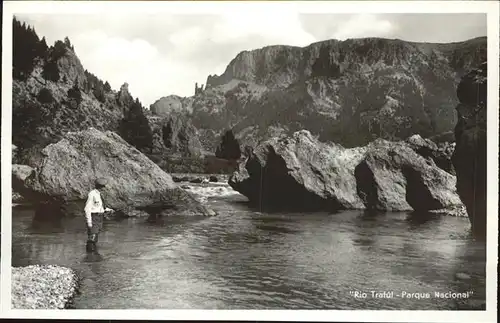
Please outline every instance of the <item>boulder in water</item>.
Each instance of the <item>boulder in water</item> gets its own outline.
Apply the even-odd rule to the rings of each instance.
[[[337,144],[320,142],[307,131],[303,130],[295,133],[290,137],[273,138],[259,145],[239,167],[229,180],[229,185],[260,206],[281,209],[289,208],[295,210],[303,209],[310,210],[362,209],[366,208],[397,211],[416,210],[422,211],[452,208],[462,204],[455,190],[455,177],[436,166],[432,159],[427,159],[418,154],[405,142],[391,142],[379,139],[366,146],[347,149]]]
[[[24,182],[19,191],[26,197],[41,203],[46,202],[65,204],[72,202],[84,201],[87,197],[88,192],[94,188],[94,183],[97,178],[105,178],[108,184],[102,192],[103,199],[108,206],[120,212],[128,213],[132,210],[146,210],[152,206],[155,211],[166,214],[209,215],[213,213],[195,200],[190,194],[179,187],[173,182],[172,178],[138,150],[126,142],[114,132],[102,132],[90,127],[88,130],[77,132],[68,132],[63,139],[56,143],[46,146],[43,150],[43,162]]]
[[[198,184],[203,182],[203,178],[201,177],[193,177],[195,178],[191,178],[189,181],[190,183],[194,183]]]
[[[456,178],[435,165],[432,159],[427,159],[418,154],[404,142],[392,142],[379,139],[369,144],[363,159],[356,167],[357,190],[367,208],[371,209],[395,211],[425,211],[452,208],[461,204],[455,189]]]
[[[314,210],[348,208],[364,208],[363,202],[356,192],[356,180],[354,174],[355,166],[360,162],[364,155],[364,148],[345,149],[340,145],[322,143],[313,137],[309,131],[304,130],[295,133],[290,137],[273,138],[256,147],[248,158],[239,165],[239,169],[229,178],[229,183],[232,188],[246,196],[253,202],[263,207]]]

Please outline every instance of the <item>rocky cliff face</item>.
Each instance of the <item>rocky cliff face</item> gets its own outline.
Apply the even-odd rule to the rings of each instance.
[[[487,63],[483,63],[479,68],[473,70],[464,76],[457,88],[457,95],[460,101],[457,108],[459,118],[455,128],[456,146],[452,159],[457,175],[457,189],[467,209],[473,232],[478,239],[485,240],[487,223],[486,214],[486,185],[487,181],[486,164],[486,145],[487,137],[486,128],[487,122],[486,118],[487,108]]]
[[[148,116],[148,121],[153,133],[153,153],[158,154],[167,153],[171,156],[188,157],[201,157],[204,153],[202,145],[199,139],[199,135],[197,130],[192,124],[190,120],[180,115],[162,116]]]
[[[209,75],[205,89],[191,98],[164,97],[154,104],[154,109],[167,113],[181,113],[191,116],[194,125],[202,131],[211,129],[218,138],[224,129],[232,128],[242,144],[252,146],[277,134],[289,134],[302,129],[308,129],[322,140],[337,142],[349,147],[363,145],[377,138],[400,140],[419,132],[424,138],[451,132],[456,122],[455,107],[457,103],[455,89],[463,73],[486,58],[486,38],[479,38],[459,43],[447,44],[414,43],[397,40],[367,38],[342,41],[331,40],[312,44],[304,48],[285,46],[272,46],[240,53],[230,63],[223,75]],[[176,102],[171,109],[166,102]]]

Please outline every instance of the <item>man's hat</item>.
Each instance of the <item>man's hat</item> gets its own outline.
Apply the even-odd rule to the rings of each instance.
[[[108,181],[104,178],[99,178],[95,181],[95,185],[97,186],[101,186],[102,187],[106,186],[107,182]]]

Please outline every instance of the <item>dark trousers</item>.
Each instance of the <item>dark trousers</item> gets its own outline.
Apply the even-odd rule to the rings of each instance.
[[[87,251],[94,251],[97,249],[96,244],[98,241],[98,236],[100,232],[102,229],[104,218],[104,213],[93,213],[91,214],[92,222],[92,227],[87,227],[87,232],[88,236],[87,243],[86,247]]]

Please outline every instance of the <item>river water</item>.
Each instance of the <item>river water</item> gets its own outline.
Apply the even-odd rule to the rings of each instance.
[[[13,208],[13,266],[36,264],[58,264],[75,269],[82,278],[81,292],[75,299],[75,308],[136,309],[152,308],[171,309],[485,309],[485,247],[470,238],[468,219],[440,216],[417,216],[405,213],[368,214],[362,211],[345,211],[333,214],[323,213],[294,214],[286,213],[264,214],[250,208],[244,197],[231,190],[226,184],[189,184],[193,194],[219,212],[220,216],[205,218],[168,218],[153,224],[141,218],[107,222],[99,240],[99,258],[85,253],[84,218],[68,218],[55,223],[33,222],[33,210],[26,208]],[[435,296],[435,292],[468,292],[469,294]]]

